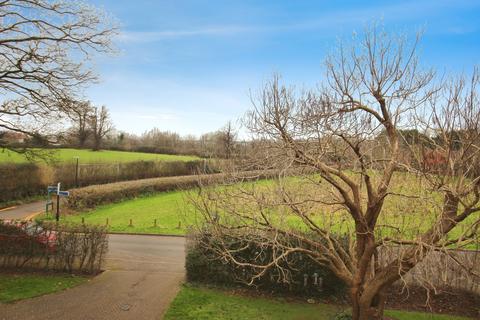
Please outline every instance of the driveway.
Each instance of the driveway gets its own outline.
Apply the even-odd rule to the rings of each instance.
[[[0,304],[0,320],[45,320],[49,319],[80,320],[135,319],[161,319],[168,306],[177,293],[184,278],[184,251],[185,239],[177,237],[141,236],[123,235],[109,235],[109,251],[106,262],[106,271],[85,284],[65,291],[22,301],[12,304]]]

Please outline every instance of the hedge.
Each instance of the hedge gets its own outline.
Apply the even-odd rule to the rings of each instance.
[[[197,173],[199,169],[208,172],[219,172],[218,167],[218,163],[212,161],[200,160],[194,161],[140,161],[120,163],[80,164],[78,175],[78,181],[76,181],[76,165],[73,163],[65,163],[53,165],[48,165],[40,163],[0,164],[0,202],[12,201],[45,194],[47,186],[61,181],[64,189],[68,189],[76,187],[76,183],[81,187],[85,186],[132,180],[160,177],[189,175]]]
[[[295,253],[279,263],[287,271],[288,281],[285,281],[285,274],[280,272],[278,268],[271,268],[251,284],[249,282],[257,271],[250,267],[241,267],[226,259],[219,254],[216,249],[215,240],[208,232],[203,231],[199,233],[190,233],[187,238],[186,270],[188,281],[192,282],[230,287],[235,286],[242,286],[247,287],[252,285],[259,290],[274,293],[311,297],[334,297],[340,300],[346,296],[346,287],[342,281],[331,272],[328,268],[320,266],[304,253]],[[260,248],[255,242],[246,240],[249,236],[243,237],[244,241],[240,241],[236,238],[230,238],[224,235],[222,242],[228,246],[237,261],[252,262],[259,264],[267,264],[270,260],[273,252],[272,248]]]
[[[218,173],[216,174],[180,176],[145,179],[90,186],[82,188],[72,189],[66,203],[68,208],[76,211],[86,209],[90,209],[102,204],[113,203],[137,197],[141,195],[167,191],[191,188],[196,186],[200,183],[207,185],[223,182],[231,177],[226,174]],[[276,171],[251,171],[236,175],[236,180],[247,181],[251,180],[269,178],[276,175]]]
[[[6,224],[0,220],[0,266],[4,268],[12,268],[17,269],[22,268],[51,271],[74,272],[88,273],[92,274],[97,273],[101,270],[108,247],[108,237],[105,227],[97,226],[63,224],[59,225],[50,223],[34,224],[23,222],[16,225]]]

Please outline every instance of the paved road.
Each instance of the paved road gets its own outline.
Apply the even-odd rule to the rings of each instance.
[[[0,210],[0,220],[8,220],[13,219],[17,220],[24,219],[36,214],[41,213],[45,211],[45,201],[38,201],[36,202],[30,203],[17,206]]]
[[[107,271],[85,284],[59,293],[43,296],[18,302],[10,305],[0,304],[0,320],[48,320],[52,319],[73,320],[141,319],[146,320],[161,319],[169,304],[179,290],[180,285],[184,278],[184,238],[172,237],[110,235],[109,248],[106,264]]]

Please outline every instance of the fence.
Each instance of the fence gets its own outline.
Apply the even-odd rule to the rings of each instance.
[[[453,289],[465,291],[480,295],[480,251],[454,250],[449,250],[448,254],[441,252],[431,252],[406,275],[399,283],[403,282],[407,285],[420,285],[433,290]],[[407,249],[407,247],[384,247],[379,255],[383,265],[402,254],[402,251]]]

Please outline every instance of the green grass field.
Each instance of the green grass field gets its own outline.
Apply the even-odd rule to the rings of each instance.
[[[186,285],[181,290],[170,306],[164,318],[167,320],[224,320],[228,319],[245,320],[253,319],[266,320],[272,320],[276,319],[289,320],[299,319],[306,320],[330,320],[337,314],[344,311],[344,307],[324,304],[290,303],[286,302],[285,299],[273,299],[245,297],[218,290],[195,287]],[[438,315],[415,312],[411,312],[392,310],[387,310],[386,315],[397,320],[464,320],[468,318],[445,315]]]
[[[89,212],[68,216],[63,219],[64,221],[78,223],[84,218],[86,224],[106,225],[108,219],[109,230],[115,232],[129,232],[153,234],[168,234],[181,235],[185,234],[186,228],[186,224],[193,223],[192,207],[186,202],[184,190],[173,192],[161,193],[157,195],[130,200],[115,204],[101,206],[94,210]],[[154,219],[157,219],[157,227],[154,226]],[[130,226],[130,219],[132,219],[132,226]]]
[[[199,222],[198,216],[188,198],[187,191],[176,191],[148,196],[113,204],[100,206],[92,211],[66,216],[64,221],[77,223],[81,222],[83,217],[85,223],[90,224],[105,225],[108,219],[109,230],[115,232],[157,234],[170,234],[181,235],[185,233],[189,225]],[[379,223],[382,236],[395,236],[398,231],[390,226],[399,227],[402,237],[414,238],[418,233],[426,230],[430,225],[437,212],[431,202],[424,202],[420,200],[391,197],[385,202],[384,212],[381,216]],[[348,229],[352,230],[352,222],[345,212],[332,210],[322,205],[316,205],[309,210],[313,213],[311,218],[319,225],[338,233],[345,233]],[[284,211],[271,211],[271,220],[280,223],[285,223],[294,228],[306,228],[299,217]],[[408,186],[408,181],[404,181],[405,177],[401,177],[395,184],[395,189],[400,192],[400,189],[411,189],[410,192],[422,195],[422,191]],[[264,180],[256,183],[256,188],[266,189],[267,195],[275,185],[271,180]],[[292,178],[289,183],[294,189],[298,189],[301,194],[309,192],[308,187],[295,185],[297,178]],[[456,237],[464,232],[464,225],[469,225],[468,221],[452,231],[451,236]],[[255,211],[255,207],[251,207],[254,201],[245,201],[245,210]],[[476,214],[468,220],[473,221],[480,215]],[[244,185],[247,189],[254,186],[250,183]],[[465,247],[471,249],[476,249],[475,244]],[[440,199],[433,199],[441,205]],[[157,226],[153,225],[156,218]]]
[[[88,280],[88,278],[68,275],[51,275],[29,274],[4,274],[0,273],[0,303],[8,303],[59,291],[76,286]]]
[[[87,163],[123,162],[130,162],[143,160],[166,161],[188,161],[197,160],[200,158],[193,156],[158,154],[134,152],[115,151],[107,150],[95,151],[80,149],[50,149],[45,150],[46,154],[50,155],[54,161],[63,162],[71,162],[76,161],[74,157],[79,157],[79,162],[84,164]],[[0,150],[0,163],[24,163],[29,161],[23,155],[9,151],[4,150]]]

